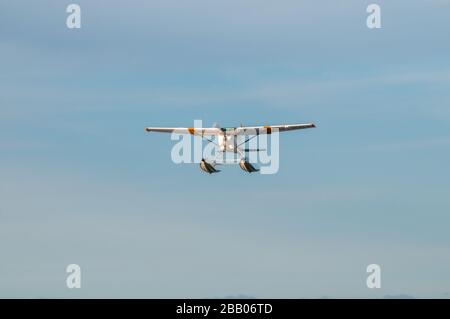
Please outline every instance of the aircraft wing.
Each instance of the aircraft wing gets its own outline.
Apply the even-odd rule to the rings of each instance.
[[[169,133],[188,134],[202,136],[212,136],[221,134],[222,131],[218,128],[191,128],[171,127],[146,127],[145,130],[147,132],[156,132]]]
[[[300,124],[278,125],[273,125],[246,127],[239,127],[235,129],[234,134],[237,135],[253,135],[266,134],[270,134],[274,131],[282,132],[287,131],[303,129],[314,128],[316,127],[314,123],[307,123],[305,124]]]

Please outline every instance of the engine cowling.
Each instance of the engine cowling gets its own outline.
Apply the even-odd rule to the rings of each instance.
[[[220,170],[215,169],[215,167],[211,164],[207,162],[203,159],[202,158],[199,165],[201,169],[202,170],[210,174],[220,172]]]
[[[240,168],[245,171],[249,173],[256,172],[260,170],[258,169],[256,169],[253,165],[246,161],[247,160],[242,159],[239,163]]]

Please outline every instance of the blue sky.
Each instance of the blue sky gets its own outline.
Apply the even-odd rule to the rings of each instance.
[[[226,1],[77,1],[82,11],[82,29],[67,30],[65,1],[0,1],[0,297],[216,297],[237,296],[305,298],[330,297],[380,298],[387,295],[448,298],[450,290],[450,184],[450,40],[450,2],[445,0],[415,1],[376,1],[382,9],[382,30],[369,30],[366,26],[366,7],[371,1]],[[145,134],[144,126],[190,126],[198,118],[207,126],[219,121],[222,126],[314,122],[318,128],[281,135],[280,171],[274,175],[245,174],[237,167],[226,167],[220,174],[206,175],[194,164],[174,165],[169,157],[173,143],[169,135]],[[65,287],[65,267],[72,262],[82,267],[82,289],[70,290]],[[382,289],[367,290],[365,267],[373,262],[382,266]]]

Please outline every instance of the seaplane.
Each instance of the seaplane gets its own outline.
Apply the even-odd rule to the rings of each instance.
[[[224,154],[228,152],[239,155],[239,160],[233,163],[238,163],[241,169],[249,173],[260,171],[252,165],[248,160],[246,156],[247,152],[255,152],[262,151],[262,149],[252,149],[241,147],[257,136],[263,134],[267,134],[313,128],[317,126],[313,123],[306,123],[304,124],[270,125],[258,126],[223,127],[218,126],[217,124],[212,127],[205,128],[201,127],[146,127],[144,131],[149,132],[188,134],[200,137],[208,142],[215,144],[220,152]],[[221,172],[215,166],[223,164],[214,159],[209,159],[202,158],[199,164],[201,170],[209,174]],[[240,140],[243,136],[247,138],[244,141]],[[216,137],[216,142],[211,139],[211,137]]]

